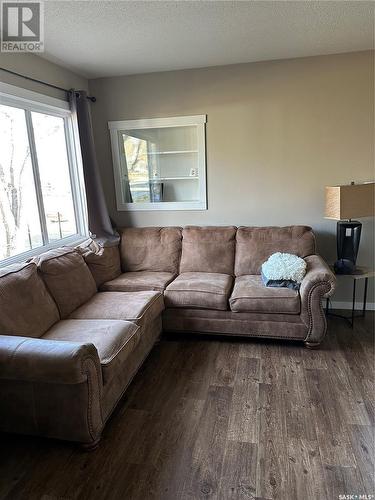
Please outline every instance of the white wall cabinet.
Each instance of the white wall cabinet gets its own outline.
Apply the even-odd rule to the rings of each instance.
[[[112,121],[108,122],[111,139],[113,166],[116,194],[117,209],[121,211],[152,210],[207,210],[205,132],[206,115],[189,116],[119,121]]]

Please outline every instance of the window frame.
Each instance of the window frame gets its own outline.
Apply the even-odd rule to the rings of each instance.
[[[190,116],[182,116],[163,118],[155,118],[131,120],[113,121],[108,122],[111,144],[117,211],[173,211],[177,210],[192,211],[202,211],[207,210],[206,162],[206,129],[207,115],[194,115]],[[198,170],[199,174],[199,200],[195,201],[151,202],[127,203],[123,201],[122,194],[122,187],[121,168],[122,162],[120,148],[119,132],[128,129],[139,129],[168,128],[190,126],[190,124],[197,127]]]
[[[51,249],[66,246],[76,245],[88,238],[89,235],[85,192],[83,174],[81,153],[79,141],[78,126],[76,118],[71,111],[67,101],[62,100],[12,85],[0,82],[0,104],[25,110],[25,120],[30,150],[30,157],[33,171],[35,188],[43,245],[7,258],[0,260],[0,267],[24,261]],[[31,112],[37,112],[62,118],[64,122],[64,129],[70,180],[72,192],[72,197],[77,233],[51,242],[48,237],[40,182],[38,163]]]

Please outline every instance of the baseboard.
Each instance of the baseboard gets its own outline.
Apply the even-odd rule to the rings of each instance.
[[[334,309],[338,309],[351,310],[352,308],[352,302],[350,301],[330,301],[330,308]],[[366,310],[371,310],[371,311],[375,310],[375,303],[373,302],[367,302],[366,306]],[[363,304],[361,301],[355,303],[355,309],[362,310]]]

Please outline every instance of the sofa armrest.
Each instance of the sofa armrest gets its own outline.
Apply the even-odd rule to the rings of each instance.
[[[92,375],[92,370],[97,371],[100,376],[96,377],[101,381],[100,364],[97,351],[93,344],[84,344],[72,342],[14,336],[0,335],[0,378],[4,379],[23,380],[33,382],[76,384],[86,381],[88,377]]]
[[[318,255],[311,255],[305,258],[307,265],[307,271],[300,288],[301,304],[301,318],[308,328],[307,335],[305,341],[309,346],[313,347],[319,344],[323,339],[326,332],[326,319],[322,303],[322,299],[331,296],[335,290],[336,278],[323,259]]]
[[[0,335],[0,399],[5,403],[0,406],[0,430],[8,432],[18,432],[71,440],[89,444],[98,440],[103,426],[101,411],[101,396],[103,386],[101,368],[97,351],[94,345],[36,338]]]

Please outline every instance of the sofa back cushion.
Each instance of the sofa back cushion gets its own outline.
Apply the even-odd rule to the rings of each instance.
[[[97,287],[101,286],[104,282],[110,281],[116,278],[121,274],[120,253],[118,246],[106,247],[100,247],[95,241],[91,240],[80,245],[77,249],[82,255],[94,278]]]
[[[180,273],[193,272],[219,273],[233,275],[234,269],[235,240],[236,228],[232,226],[224,227],[218,227],[212,226],[206,227],[188,226],[183,229],[182,236],[182,254],[180,266]]]
[[[146,227],[142,228],[125,228],[120,231],[121,237],[120,249],[122,270],[125,272],[146,271],[156,271],[177,273],[178,271],[181,252],[181,228],[175,227]]]
[[[62,319],[66,318],[73,311],[92,297],[96,293],[97,289],[94,279],[82,256],[75,249],[66,247],[49,251],[41,255],[37,259],[38,267],[50,293],[55,300]]]
[[[40,337],[55,323],[59,320],[59,313],[54,301],[48,292],[44,283],[37,271],[37,267],[35,263],[24,263],[10,266],[0,269],[0,335],[13,335],[31,337]]]
[[[315,237],[310,227],[306,226],[289,226],[285,227],[239,227],[237,231],[236,240],[235,275],[239,276],[253,274],[260,274],[261,264],[267,260],[269,256],[276,252],[284,252],[291,253],[303,258],[311,254],[315,254]]]

